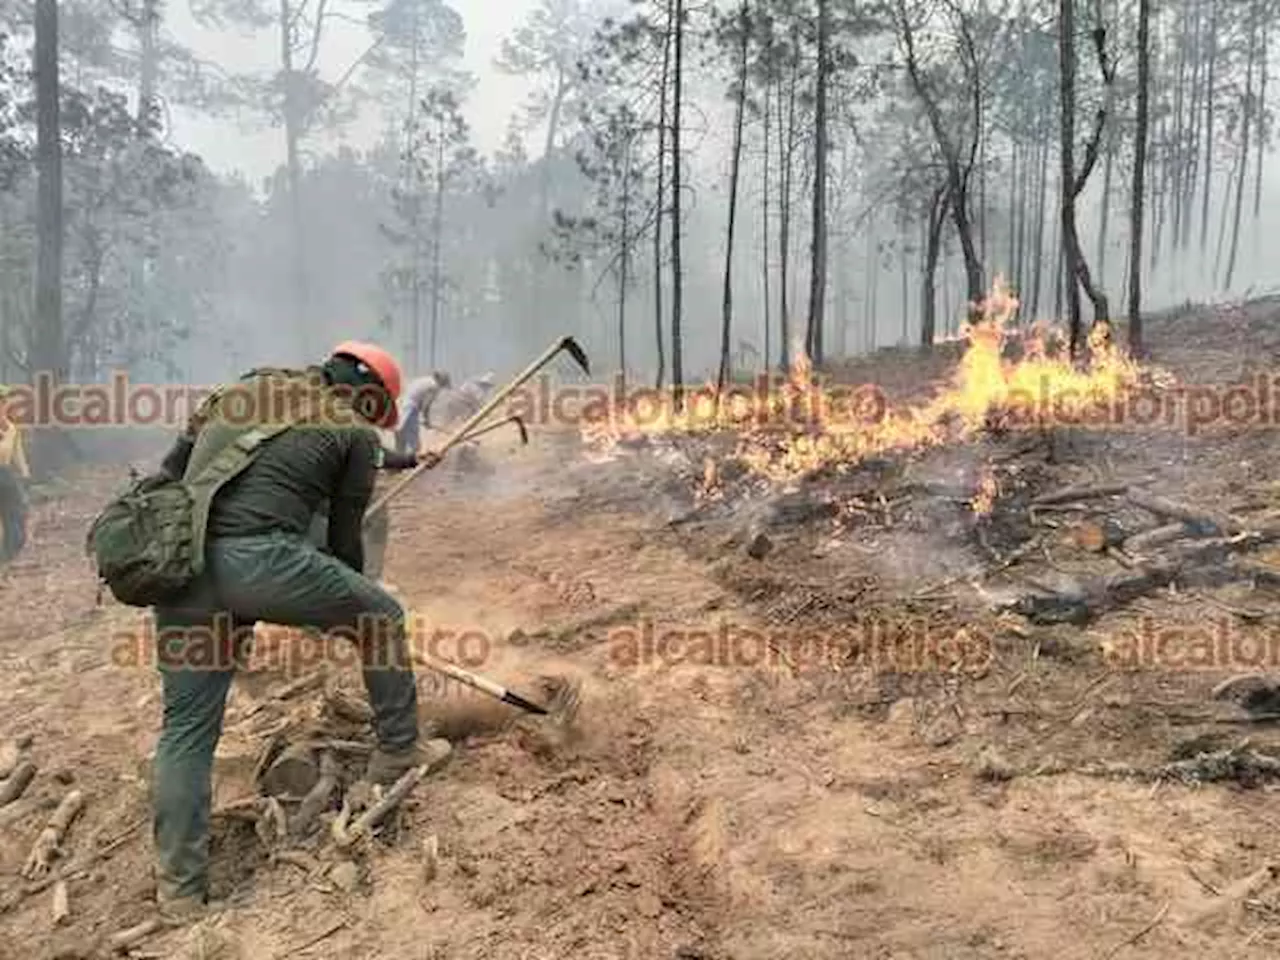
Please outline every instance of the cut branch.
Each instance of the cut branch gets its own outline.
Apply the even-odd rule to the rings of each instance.
[[[37,769],[36,765],[29,761],[22,761],[14,771],[0,786],[0,807],[10,803],[21,797],[35,776]]]
[[[43,878],[49,871],[69,828],[82,811],[84,804],[83,794],[78,790],[72,790],[64,798],[33,845],[22,871],[23,876],[27,879],[32,880]]]
[[[297,810],[289,827],[290,834],[296,837],[306,835],[320,816],[328,807],[338,783],[339,767],[332,752],[326,751],[320,756],[320,779],[305,797]]]

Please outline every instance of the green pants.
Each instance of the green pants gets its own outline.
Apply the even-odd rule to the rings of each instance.
[[[389,536],[389,518],[387,509],[383,509],[376,514],[366,515],[367,525],[363,531],[364,561],[364,575],[373,580],[381,580]],[[309,534],[311,541],[323,552],[327,552],[328,530],[327,502],[313,518]]]
[[[236,667],[247,662],[253,625],[259,621],[326,632],[327,636],[349,638],[359,651],[379,746],[392,752],[412,747],[418,738],[416,682],[407,649],[404,611],[398,602],[374,582],[320,551],[306,538],[283,534],[213,540],[208,545],[206,570],[174,605],[155,609],[157,654],[163,687],[163,726],[156,752],[152,778],[154,814],[153,833],[159,861],[158,882],[163,897],[206,897],[213,757],[221,734],[225,701]]]

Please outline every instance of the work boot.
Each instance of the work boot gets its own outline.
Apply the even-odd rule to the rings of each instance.
[[[393,784],[409,771],[419,766],[428,765],[428,773],[433,773],[447,762],[452,754],[452,745],[445,739],[431,739],[422,744],[400,751],[386,751],[380,748],[376,749],[371,756],[366,770],[365,779],[371,783],[384,786]]]
[[[171,926],[180,926],[196,922],[207,916],[210,909],[204,896],[192,896],[170,897],[158,894],[157,899],[157,911],[162,922]]]

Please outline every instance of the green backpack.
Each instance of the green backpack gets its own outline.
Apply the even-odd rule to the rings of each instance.
[[[249,430],[217,453],[199,474],[175,480],[163,474],[148,476],[134,482],[125,492],[109,503],[93,522],[87,538],[87,548],[94,560],[99,580],[107,586],[118,601],[129,606],[146,607],[165,604],[183,590],[203,571],[204,518],[197,509],[197,496],[207,504],[220,487],[243,471],[252,462],[261,443],[293,425],[287,422],[276,422]]]

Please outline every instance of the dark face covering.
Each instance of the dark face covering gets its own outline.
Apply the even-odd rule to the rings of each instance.
[[[356,410],[363,417],[373,423],[378,422],[386,410],[392,406],[392,400],[379,379],[365,364],[348,355],[336,355],[328,359],[321,367],[326,380],[331,385],[346,386],[353,391]]]

